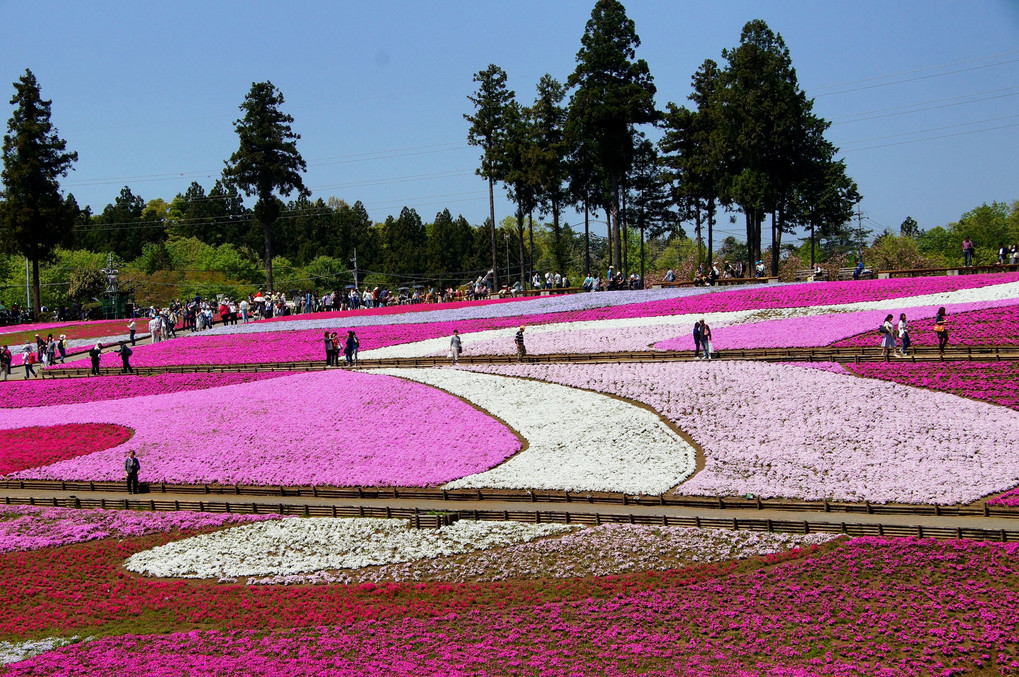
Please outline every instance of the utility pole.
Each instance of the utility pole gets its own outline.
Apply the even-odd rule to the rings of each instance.
[[[30,261],[26,256],[26,303],[25,308],[28,309],[33,307],[31,302],[30,289]]]
[[[863,240],[862,214],[862,210],[858,202],[857,207],[858,228],[857,235],[858,239],[858,250],[859,260],[862,260],[863,256],[862,250],[864,245]]]
[[[353,270],[353,276],[355,288],[359,288],[358,281],[357,253],[356,246],[354,249],[354,255],[351,261],[354,267]]]

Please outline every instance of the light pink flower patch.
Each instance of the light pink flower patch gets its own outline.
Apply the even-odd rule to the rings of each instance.
[[[0,411],[0,430],[45,424],[57,419],[75,423],[109,423],[133,427],[136,436],[119,447],[20,473],[17,477],[76,480],[119,480],[123,478],[122,460],[126,451],[135,450],[141,462],[140,480],[147,482],[300,485],[383,485],[414,486],[438,484],[492,468],[520,449],[519,439],[503,424],[458,399],[432,387],[382,375],[337,370],[302,374],[217,388],[84,404]]]

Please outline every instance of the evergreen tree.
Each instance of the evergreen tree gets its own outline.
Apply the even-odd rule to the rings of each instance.
[[[534,166],[536,139],[535,129],[529,110],[521,107],[515,100],[509,107],[508,112],[509,127],[506,148],[506,174],[504,178],[509,190],[509,196],[517,204],[516,215],[518,235],[519,255],[521,263],[521,284],[525,285],[533,273],[533,253],[534,249],[533,222],[527,218],[530,225],[530,234],[529,257],[525,258],[523,245],[525,217],[532,216],[537,205],[538,181]],[[526,268],[531,272],[525,273],[524,260],[531,264]]]
[[[560,220],[562,209],[569,203],[568,178],[568,145],[565,132],[567,110],[561,105],[566,95],[563,86],[547,73],[541,79],[537,87],[537,97],[529,111],[534,131],[534,143],[531,148],[536,197],[543,215],[552,215],[553,259],[556,269],[564,272],[567,268],[567,244],[563,236]]]
[[[569,113],[577,130],[597,148],[598,161],[609,181],[609,210],[616,268],[621,270],[620,201],[620,184],[632,159],[632,126],[654,122],[658,116],[654,106],[655,87],[647,64],[643,59],[635,60],[636,49],[640,44],[633,21],[628,18],[622,4],[616,0],[598,0],[581,40],[582,46],[577,55],[577,67],[566,82],[570,88],[576,88],[571,101]]]
[[[654,238],[667,232],[682,235],[679,218],[673,207],[673,201],[667,174],[654,145],[643,137],[636,146],[633,165],[627,182],[630,192],[629,204],[633,222],[640,234],[640,273],[642,281],[645,274],[645,233],[649,230]]]
[[[499,67],[491,63],[488,68],[476,73],[473,79],[479,85],[476,94],[467,97],[475,107],[474,115],[463,115],[471,124],[468,134],[468,143],[482,148],[481,164],[476,173],[487,180],[489,189],[491,257],[494,284],[498,289],[497,280],[498,275],[494,202],[494,183],[504,179],[506,174],[505,158],[509,121],[507,117],[509,108],[515,94],[506,87],[507,74]]]
[[[16,107],[3,140],[3,168],[2,172],[3,200],[0,204],[0,226],[4,230],[0,243],[26,257],[32,263],[33,313],[37,317],[40,311],[40,291],[39,262],[50,259],[57,245],[69,238],[78,211],[73,196],[62,197],[58,178],[65,176],[77,158],[77,152],[67,152],[65,140],[61,139],[51,121],[51,101],[41,99],[39,84],[31,71],[26,69],[25,73],[14,85],[15,93],[10,103]]]
[[[239,148],[229,159],[224,170],[224,180],[236,186],[250,196],[258,196],[253,212],[263,230],[265,247],[266,283],[270,292],[274,289],[272,229],[282,210],[282,204],[276,193],[287,197],[294,192],[301,196],[309,196],[301,175],[307,165],[295,145],[300,136],[292,130],[293,117],[282,112],[279,107],[284,103],[284,96],[270,81],[254,83],[239,108],[245,113],[243,117],[235,121],[234,126],[239,138]]]

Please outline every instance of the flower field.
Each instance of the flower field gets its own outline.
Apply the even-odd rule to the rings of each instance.
[[[952,506],[977,502],[1019,507],[1019,363],[1011,357],[1019,320],[1019,273],[869,281],[613,292],[281,317],[138,347],[131,361],[139,366],[323,362],[323,331],[358,331],[361,358],[445,355],[454,328],[477,363],[441,367],[97,377],[0,382],[0,476],[10,480],[123,481],[125,453],[138,454],[141,482],[282,487],[399,487],[402,501],[427,513],[437,505],[404,497],[407,486],[492,492],[569,491],[575,506],[542,505],[542,511],[597,512],[606,496],[744,497]],[[497,522],[466,519],[475,506],[446,501],[440,511],[462,510],[459,521],[440,528],[415,528],[401,520],[0,506],[0,675],[454,675],[808,677],[1019,675],[1019,544],[617,524],[588,525],[511,522],[516,503]],[[781,363],[731,359],[723,351],[771,347],[874,346],[885,314],[908,313],[915,345],[930,345],[933,314],[946,306],[952,344],[1003,347],[997,362]],[[692,323],[704,318],[723,360],[569,363],[568,354],[692,350]],[[513,335],[522,324],[529,354],[556,356],[541,363],[485,363],[483,356],[514,354]],[[660,511],[653,498],[627,509],[638,515]],[[103,355],[103,365],[119,367],[117,355]],[[727,508],[725,518],[757,516]],[[817,521],[848,520],[818,513]]]

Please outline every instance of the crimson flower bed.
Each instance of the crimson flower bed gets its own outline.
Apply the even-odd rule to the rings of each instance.
[[[960,362],[926,363],[892,362],[888,363],[846,363],[843,368],[861,376],[885,380],[911,386],[946,392],[1019,410],[1019,362],[1001,362],[979,363]],[[1010,436],[1015,431],[1007,431]]]
[[[949,333],[949,345],[989,345],[1012,346],[1019,345],[1019,304],[976,310],[947,316],[946,327]],[[933,330],[934,317],[910,322],[910,338],[913,345],[926,346],[936,346],[938,342]],[[836,342],[832,346],[847,347],[872,346],[880,343],[875,330],[871,330]],[[895,322],[898,322],[898,313],[892,313],[895,317]]]
[[[46,465],[110,448],[127,441],[133,434],[132,429],[112,424],[89,423],[85,424],[63,424],[12,429],[0,431],[0,476],[27,469]]]

